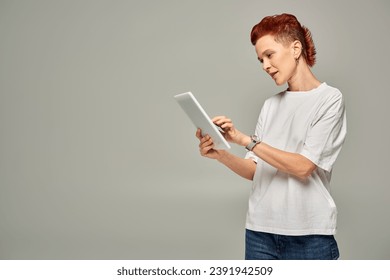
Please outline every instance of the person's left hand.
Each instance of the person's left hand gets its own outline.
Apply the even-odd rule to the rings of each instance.
[[[244,146],[248,145],[250,142],[250,137],[244,134],[235,128],[235,127],[231,119],[230,119],[225,116],[217,116],[212,119],[213,123],[220,127],[224,132],[223,134],[225,138],[228,142],[231,142],[239,145]]]

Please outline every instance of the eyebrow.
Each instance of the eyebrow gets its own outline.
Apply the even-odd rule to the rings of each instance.
[[[268,52],[273,52],[273,50],[269,49],[267,49],[261,53],[261,56],[263,56]],[[259,57],[259,59],[260,59],[260,58]]]
[[[269,49],[267,49],[261,53],[262,58],[267,52],[273,52],[273,50]],[[262,60],[259,56],[258,59],[262,64],[263,60],[263,58]]]

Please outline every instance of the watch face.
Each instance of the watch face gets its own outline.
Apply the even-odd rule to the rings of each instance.
[[[252,135],[251,137],[252,141],[257,142],[259,141],[259,137],[256,135]]]

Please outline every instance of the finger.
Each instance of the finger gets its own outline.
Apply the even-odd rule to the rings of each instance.
[[[223,119],[226,119],[226,116],[217,116],[212,119],[212,120],[214,123],[219,121]]]
[[[232,122],[230,121],[231,122],[226,122],[219,126],[224,129],[229,128],[227,129],[231,128],[235,127],[234,126]]]
[[[212,145],[213,145],[213,141],[211,137],[208,135],[207,135],[201,139],[199,146],[201,148],[206,147]]]
[[[218,118],[213,121],[214,123],[215,124],[221,127],[226,123],[232,123],[232,120],[228,118],[225,117],[221,118],[223,117],[219,118]]]
[[[210,145],[200,148],[200,152],[202,156],[204,156],[208,154],[214,147],[214,144],[213,144],[211,145]]]
[[[202,137],[201,133],[201,129],[199,127],[196,132],[196,136],[200,141]]]

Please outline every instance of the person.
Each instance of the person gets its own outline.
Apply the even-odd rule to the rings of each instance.
[[[310,69],[316,62],[316,51],[309,29],[301,25],[295,16],[290,13],[264,17],[251,31],[251,40],[263,69],[279,87],[287,83],[288,88],[266,100],[260,112],[254,135],[250,136],[238,130],[227,116],[218,116],[212,119],[216,125],[222,128],[224,137],[230,142],[247,148],[247,153],[244,159],[224,150],[214,149],[213,142],[209,135],[202,135],[200,128],[196,131],[201,155],[218,161],[239,175],[253,181],[246,221],[245,246],[245,259],[339,259],[339,250],[334,235],[336,231],[337,208],[330,192],[332,168],[346,138],[346,119],[344,99],[340,91],[317,79]]]

